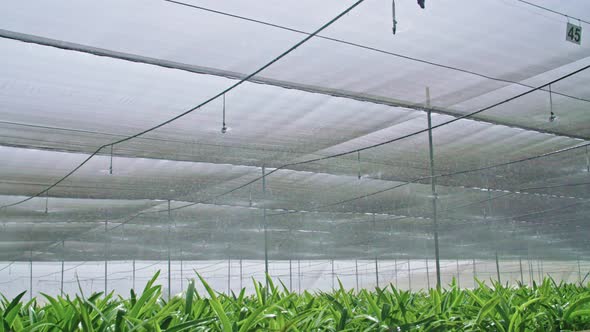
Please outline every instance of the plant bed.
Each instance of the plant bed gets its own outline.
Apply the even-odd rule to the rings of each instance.
[[[341,288],[331,292],[305,292],[298,294],[289,292],[284,285],[278,286],[268,279],[268,293],[265,285],[254,281],[256,294],[247,296],[244,291],[230,296],[214,292],[204,280],[200,279],[208,294],[198,294],[192,281],[185,293],[166,302],[161,295],[161,286],[155,284],[157,273],[138,296],[132,289],[128,298],[116,297],[112,294],[96,293],[86,297],[81,290],[77,296],[53,297],[43,294],[39,300],[22,301],[23,293],[12,300],[4,298],[0,305],[1,331],[222,331],[226,332],[243,331],[578,331],[590,328],[590,289],[586,286],[562,283],[557,284],[551,279],[545,279],[541,285],[511,287],[495,283],[490,287],[481,282],[476,289],[460,289],[453,283],[447,289],[413,292],[397,290],[392,286],[382,289],[354,291]]]

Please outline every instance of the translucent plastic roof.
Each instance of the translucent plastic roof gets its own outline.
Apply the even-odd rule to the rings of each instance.
[[[515,0],[455,1],[428,1],[424,11],[412,0],[396,1],[397,34],[392,36],[391,1],[367,0],[250,80],[179,119],[124,142],[111,145],[176,117],[211,98],[268,63],[352,5],[353,1],[221,1],[100,1],[8,1],[0,11],[0,183],[0,261],[30,259],[104,260],[107,244],[109,260],[157,260],[171,252],[186,259],[263,258],[265,219],[269,254],[274,259],[329,259],[429,257],[433,254],[433,200],[436,196],[441,258],[491,257],[496,251],[508,256],[534,255],[556,260],[590,255],[587,237],[590,194],[588,140],[590,136],[590,70],[590,43],[575,44],[565,41],[565,26],[568,19]],[[590,18],[590,2],[570,1],[559,4],[559,12]],[[432,122],[434,178],[431,174],[428,128],[429,111]],[[228,132],[221,134],[224,107]],[[556,8],[552,1],[534,1],[539,5]]]

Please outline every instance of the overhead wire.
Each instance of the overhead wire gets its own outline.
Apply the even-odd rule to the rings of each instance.
[[[100,147],[83,162],[55,183],[44,190],[36,194],[18,202],[2,206],[3,208],[23,203],[44,193],[56,186],[74,173],[104,148],[113,145],[121,143],[137,137],[170,123],[208,103],[220,96],[228,92],[257,74],[277,61],[315,35],[362,2],[364,0],[360,0],[346,10],[314,33],[310,35],[288,50],[281,55],[246,77],[215,96],[175,117],[148,129],[136,134],[111,143],[106,144]],[[410,134],[361,148],[349,151],[322,157],[287,164],[277,168],[264,175],[268,176],[283,168],[340,157],[348,154],[355,153],[401,140],[428,131],[429,129],[423,129]],[[462,119],[464,119],[511,101],[555,83],[589,68],[590,66],[586,66],[552,81],[502,101],[481,109],[450,120],[434,126],[431,129],[435,129]],[[263,178],[260,177],[222,194],[215,196],[217,198],[228,194],[245,187]],[[188,205],[175,208],[176,209],[187,207]],[[199,203],[193,203],[189,205],[198,204]]]
[[[449,173],[435,175],[435,177],[444,177],[453,175],[462,174],[484,170],[510,165],[521,162],[552,156],[561,153],[588,146],[590,143],[589,143],[555,151],[508,162],[477,168]],[[406,182],[406,183],[392,187],[379,191],[344,201],[329,204],[323,207],[331,206],[339,204],[343,204],[349,201],[365,198],[371,195],[377,194],[388,190],[392,190],[404,186],[413,182]],[[113,230],[124,225],[138,217],[148,213],[159,213],[169,211],[164,209],[160,210],[145,212],[140,212],[125,221],[121,223],[118,223],[109,230]],[[203,202],[192,203],[171,209],[172,210],[176,210],[203,203],[207,201],[201,201]],[[269,215],[270,216],[274,216],[300,212],[298,211],[288,211]],[[81,231],[80,234],[76,234],[75,237],[93,230],[89,230]],[[399,220],[413,217],[401,217],[394,220]],[[11,263],[0,270],[1,271],[11,265]],[[429,176],[420,179],[426,179],[431,177]],[[519,190],[522,191],[527,190],[524,188]],[[53,244],[61,243],[58,241]],[[569,186],[576,184],[567,184]],[[417,181],[417,179],[410,181]],[[481,202],[488,201],[485,200]]]
[[[517,163],[551,156],[584,147],[590,144],[590,143],[563,149],[539,155],[517,160],[494,165],[487,166],[483,168],[476,168],[468,170],[463,170],[452,173],[438,174],[433,177],[443,177],[450,176],[454,174],[464,174],[468,172],[472,172],[510,165]],[[590,183],[584,182],[582,183],[570,183],[561,185],[557,185],[538,187],[526,187],[517,189],[510,193],[503,193],[497,196],[460,206],[445,209],[440,211],[440,213],[454,211],[478,203],[480,204],[503,197],[528,190],[534,190],[559,187],[564,186],[570,186],[585,185]],[[158,213],[167,212],[167,209],[153,211],[141,212],[120,223],[115,222],[111,222],[114,226],[108,230],[111,231],[127,224],[136,218],[148,213]],[[424,218],[419,216],[400,216],[388,219],[388,221],[397,221],[419,217]],[[93,229],[85,230],[65,239],[72,240],[86,233],[93,231]],[[301,211],[286,211],[268,215],[269,217],[295,213],[301,213]],[[398,188],[403,185],[413,183],[408,181],[407,183],[386,189],[390,190]],[[338,202],[319,207],[320,208],[344,203]],[[499,221],[519,217],[519,216],[498,219]],[[14,260],[0,270],[1,271],[13,264]],[[320,213],[334,213],[327,211],[313,211]],[[365,196],[353,198],[356,200],[365,198]],[[54,245],[60,244],[62,242],[57,240]],[[197,203],[192,203],[189,205],[202,204],[202,202]],[[363,221],[354,221],[350,223],[358,223]],[[53,245],[49,245],[46,249],[50,249]],[[494,219],[488,219],[488,221],[497,221]],[[184,208],[188,205],[184,205],[179,208]],[[465,223],[461,225],[467,225]]]
[[[77,167],[65,176],[59,180],[47,189],[32,196],[23,201],[18,202],[8,205],[0,206],[0,208],[19,204],[41,195],[63,181],[78,170],[81,166],[88,162],[92,157],[100,152],[103,148],[115,145],[140,136],[159,128],[193,111],[215,99],[240,84],[254,76],[298,46],[298,44],[265,66],[254,73],[244,78],[234,85],[226,90],[200,105],[192,109],[158,125],[131,136],[123,138],[117,141],[105,144],[99,148]],[[311,34],[303,31],[282,26],[258,20],[252,19],[207,8],[184,3],[172,0],[163,0],[165,1],[203,10],[219,14],[233,17],[275,27],[308,35],[308,37],[314,36],[318,38],[322,38],[332,40],[338,42],[347,43],[357,47],[370,48],[365,46],[347,42],[342,40],[317,35],[323,28]],[[508,80],[500,79],[478,73],[422,60],[410,57],[405,57],[411,60],[427,63],[433,65],[450,69],[460,71],[494,80],[501,81],[512,84],[518,84],[523,86],[532,87],[528,85],[523,85],[522,83]],[[406,56],[389,52],[393,55],[402,57]],[[377,51],[385,52],[383,50],[373,49]],[[577,98],[586,101],[590,101],[588,100]],[[553,93],[559,94],[557,91]],[[573,96],[567,96],[574,98]]]
[[[569,19],[576,20],[580,22],[583,22],[587,24],[590,24],[590,22],[586,20],[578,18],[550,8],[533,3],[528,1],[522,0],[515,0],[517,1],[539,9],[559,15],[563,16]]]
[[[228,88],[198,105],[172,118],[157,125],[135,134],[101,146],[81,163],[57,181],[44,190],[17,202],[0,206],[0,209],[20,204],[45,193],[67,179],[96,155],[104,148],[125,142],[143,135],[151,131],[155,130],[172,122],[196,110],[237,87],[273,64],[308,40],[315,36],[321,38],[317,34],[326,28],[342,16],[354,8],[364,0],[360,0],[335,18],[311,34],[301,31],[295,31],[308,35],[307,37],[268,63],[251,74],[243,78]],[[461,119],[473,116],[486,110],[520,97],[543,88],[588,68],[589,66],[583,68],[544,85],[532,89],[499,103],[477,111],[456,118],[445,123],[434,126],[433,129],[443,125],[457,121]],[[364,150],[393,142],[394,140],[390,140],[382,143],[351,151],[330,156],[317,158],[301,162],[288,164],[278,168],[265,175],[268,176],[277,170],[285,167],[294,166],[305,163],[314,162],[346,155],[352,153],[357,153]],[[171,0],[163,0],[166,1],[206,10],[213,11],[203,7],[194,6]],[[418,134],[427,131],[428,128],[417,133],[404,136],[395,140],[398,140]],[[265,22],[254,20],[258,23],[265,23]],[[223,12],[212,11],[220,14]],[[518,84],[513,81],[508,83]],[[238,16],[229,14],[227,15],[239,17]]]
[[[408,134],[360,148],[316,158],[285,164],[266,172],[265,174],[223,193],[216,195],[211,199],[216,199],[227,195],[244,188],[273,174],[282,169],[304,164],[317,162],[349,155],[402,140],[411,137],[445,126],[460,120],[468,118],[519,98],[539,90],[551,84],[553,84],[590,68],[590,64],[579,69],[546,83],[519,94],[475,111],[454,118],[440,123],[429,128],[418,130]],[[172,210],[176,210],[195,205],[200,203],[192,203],[178,207],[173,208]]]
[[[345,15],[362,3],[365,0],[358,0],[335,17],[282,53],[248,75],[239,80],[227,88],[197,105],[167,120],[133,135],[129,136],[110,143],[104,144],[97,149],[76,167],[46,189],[18,202],[6,205],[0,206],[0,208],[4,208],[17,205],[39,196],[47,192],[64,181],[83,166],[95,156],[104,148],[131,140],[162,127],[187,115],[197,110],[229,92],[241,85],[269,67],[302,45]]]
[[[433,176],[426,176],[418,177],[394,186],[370,193],[344,200],[332,203],[321,207],[327,207],[341,205],[353,201],[366,198],[403,187],[421,181],[436,178],[448,177],[458,175],[476,172],[478,172],[495,168],[507,166],[519,163],[537,159],[551,156],[557,154],[588,146],[590,145],[590,143],[584,144],[538,155],[492,165],[476,168],[440,174]]]
[[[509,220],[514,220],[520,218],[564,209],[579,205],[590,203],[589,199],[572,203],[567,205],[544,210],[541,211],[529,212],[525,214],[520,214],[513,216],[497,218],[489,218],[485,220],[486,223],[491,222]],[[508,196],[516,194],[514,191],[509,193],[504,193],[478,201],[451,207],[438,211],[442,213],[454,212],[463,208],[488,202]],[[423,219],[430,219],[430,217],[418,216],[412,215],[414,216],[401,216],[393,218],[381,220],[387,222],[418,218]],[[468,222],[451,224],[453,223],[442,223],[443,225],[460,226],[470,225],[480,223],[482,221],[470,221]],[[524,187],[517,190],[518,191],[539,189],[543,189],[546,187]],[[565,184],[562,186],[585,185],[590,185],[590,182],[581,182],[583,183]],[[371,217],[367,217],[366,221],[360,220],[361,221],[356,220],[351,223],[361,223],[369,221]],[[442,220],[462,221],[464,219],[455,219],[447,217]],[[555,186],[551,186],[552,189],[560,186],[556,185]],[[278,214],[272,214],[268,216],[275,216]]]
[[[517,85],[528,88],[532,88],[533,86],[521,82],[495,77],[470,70],[422,59],[415,57],[381,49],[328,36],[318,35],[315,38],[327,40],[351,46],[400,58],[411,61],[425,64],[471,75],[494,81]],[[205,7],[174,0],[162,0],[167,2],[224,16],[230,17],[280,29],[287,31],[308,35],[309,32],[285,26],[243,16]],[[557,95],[585,102],[590,102],[590,99],[586,99],[581,97],[575,96],[560,92],[552,91]]]

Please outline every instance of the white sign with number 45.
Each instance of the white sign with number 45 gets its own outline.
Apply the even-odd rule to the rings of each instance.
[[[569,22],[567,23],[566,34],[566,40],[579,45],[581,44],[582,32],[582,27],[577,25],[572,24]]]

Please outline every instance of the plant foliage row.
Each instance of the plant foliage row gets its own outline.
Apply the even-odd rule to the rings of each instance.
[[[284,285],[277,286],[268,278],[268,288],[254,280],[255,294],[246,296],[244,290],[230,296],[214,292],[208,284],[199,276],[208,293],[204,296],[196,291],[194,282],[190,283],[186,292],[167,301],[162,298],[161,286],[155,284],[157,273],[147,284],[140,296],[132,290],[129,298],[116,297],[112,294],[96,293],[86,298],[82,291],[74,297],[52,297],[42,293],[44,301],[32,300],[26,303],[22,301],[23,293],[12,300],[3,299],[0,305],[0,332],[9,331],[205,331],[239,332],[248,331],[560,331],[590,329],[590,291],[588,286],[563,283],[557,284],[551,279],[545,279],[541,285],[511,287],[497,283],[490,287],[481,282],[476,289],[459,289],[453,282],[448,289],[416,292],[402,291],[391,287],[357,292],[340,288],[331,292],[324,292],[295,294],[288,291]]]

